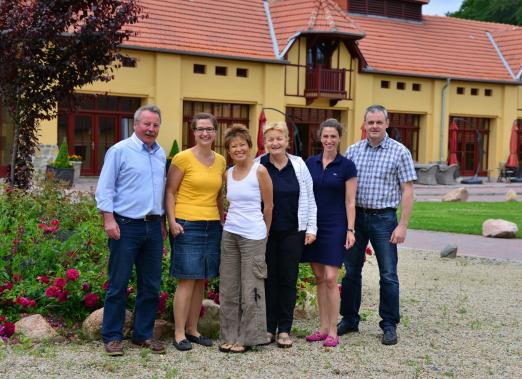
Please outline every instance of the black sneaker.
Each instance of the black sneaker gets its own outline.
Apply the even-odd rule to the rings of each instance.
[[[393,345],[397,344],[398,340],[396,330],[397,329],[391,328],[384,330],[381,342],[385,345]]]
[[[355,326],[349,326],[347,322],[343,319],[338,323],[337,328],[337,335],[341,336],[342,335],[349,333],[355,333],[359,332],[359,329],[357,325]]]

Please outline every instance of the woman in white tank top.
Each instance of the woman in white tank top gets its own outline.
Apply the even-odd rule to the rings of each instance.
[[[252,143],[248,130],[242,126],[232,126],[225,135],[225,146],[235,165],[226,172],[228,210],[222,240],[222,247],[220,269],[220,323],[222,343],[219,348],[222,352],[242,353],[254,346],[269,342],[266,331],[266,314],[264,280],[267,274],[265,255],[267,232],[270,228],[273,204],[271,179],[265,167],[253,161],[251,154]],[[263,210],[260,208],[263,201]]]

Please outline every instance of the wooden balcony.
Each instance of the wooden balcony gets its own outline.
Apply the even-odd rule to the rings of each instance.
[[[346,69],[329,69],[318,65],[318,66],[306,68],[306,77],[304,95],[306,97],[308,105],[314,100],[320,98],[325,98],[336,102],[339,100],[347,99],[346,82]]]

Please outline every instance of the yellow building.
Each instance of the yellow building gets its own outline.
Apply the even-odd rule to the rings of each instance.
[[[522,29],[507,25],[422,15],[423,0],[268,0],[224,0],[219,2],[199,0],[142,0],[148,18],[133,27],[139,33],[122,47],[136,62],[119,69],[113,82],[95,84],[78,89],[82,107],[74,111],[59,103],[59,119],[41,125],[41,151],[35,165],[44,165],[60,140],[68,138],[70,153],[83,156],[82,175],[98,175],[108,147],[132,133],[133,111],[141,104],[155,103],[162,109],[163,117],[159,143],[168,151],[175,138],[185,148],[194,141],[188,125],[194,113],[206,110],[216,115],[221,125],[215,148],[223,152],[222,137],[227,126],[238,122],[248,126],[253,136],[257,137],[259,116],[263,110],[268,121],[286,119],[292,130],[292,150],[305,157],[314,154],[320,149],[317,133],[319,122],[334,116],[346,126],[341,149],[361,138],[361,127],[365,107],[380,103],[389,109],[391,125],[389,135],[405,144],[418,162],[445,161],[448,157],[448,128],[453,121],[457,126],[457,153],[462,175],[472,175],[479,160],[480,151],[485,150],[480,169],[482,175],[493,172],[509,156],[509,141],[513,122],[522,123],[522,93],[521,80],[522,45],[512,42],[522,40]],[[9,160],[11,131],[8,118],[4,110],[0,117],[0,167],[5,168]],[[522,128],[519,128],[519,145],[522,144]]]

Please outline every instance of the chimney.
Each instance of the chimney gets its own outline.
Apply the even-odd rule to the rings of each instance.
[[[346,11],[348,11],[348,4],[349,0],[337,0],[337,2],[342,9]]]

